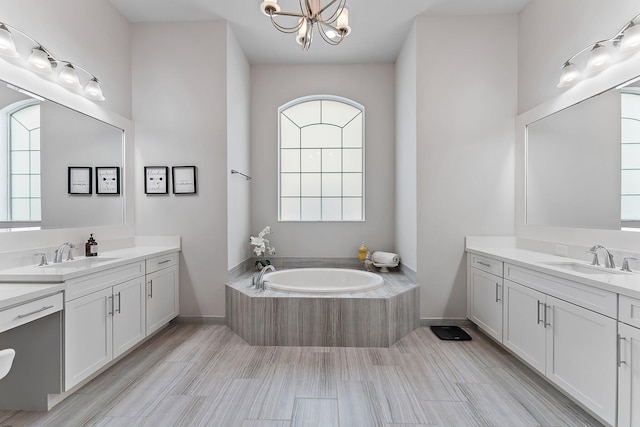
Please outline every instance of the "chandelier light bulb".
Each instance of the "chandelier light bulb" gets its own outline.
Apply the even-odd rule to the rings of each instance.
[[[608,65],[611,60],[611,55],[606,47],[598,43],[596,43],[591,50],[588,57],[586,66],[585,71],[589,72],[596,71],[602,69]]]
[[[300,25],[301,24],[296,37],[296,42],[300,45],[304,45],[305,40],[307,33],[307,23],[306,19],[302,18],[298,21]]]
[[[28,60],[29,66],[35,71],[42,73],[48,73],[52,72],[52,65],[48,54],[40,47],[32,48],[32,52]]]
[[[278,4],[277,0],[266,0],[261,3],[260,7],[263,14],[267,16],[271,16],[273,13],[280,12],[280,7]]]
[[[85,95],[92,100],[103,101],[105,100],[99,81],[94,77],[94,78],[90,80],[87,84],[85,88]]]
[[[72,64],[67,64],[61,69],[59,76],[60,83],[65,86],[74,88],[80,86],[80,81],[77,73],[75,69]]]
[[[20,56],[16,49],[15,44],[13,40],[10,32],[4,24],[0,24],[0,55],[8,57],[18,57]]]
[[[635,24],[631,21],[631,25],[623,32],[623,36],[620,45],[620,50],[624,52],[633,51],[640,49],[640,24]]]
[[[562,88],[560,87],[565,87],[570,86],[575,84],[579,81],[581,77],[581,73],[575,65],[574,63],[566,62],[562,68],[560,79],[557,87]]]
[[[340,31],[346,36],[350,34],[351,28],[349,25],[349,9],[345,6],[341,11],[337,18],[336,28]]]

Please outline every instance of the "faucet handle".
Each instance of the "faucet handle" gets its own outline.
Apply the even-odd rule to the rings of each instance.
[[[35,253],[34,256],[40,256],[40,264],[39,262],[38,266],[43,266],[48,265],[47,259],[46,257],[46,253],[42,252],[38,252],[40,253]]]
[[[632,271],[629,267],[628,261],[631,260],[637,260],[637,258],[631,257],[624,257],[623,259],[623,263],[621,269],[623,271],[630,272]]]
[[[74,260],[73,256],[72,251],[77,248],[73,243],[68,243],[69,250],[68,251],[67,261],[71,261]]]
[[[591,265],[596,266],[600,266],[598,258],[597,250],[593,248],[585,252],[593,255],[593,259],[592,260]]]

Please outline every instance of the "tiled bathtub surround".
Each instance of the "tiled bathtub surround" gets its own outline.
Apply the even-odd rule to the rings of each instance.
[[[363,347],[389,347],[419,326],[419,287],[400,271],[382,274],[386,284],[377,290],[347,294],[296,294],[270,290],[260,291],[250,287],[254,271],[249,270],[229,283],[226,288],[226,302],[227,324],[230,328],[251,345],[282,346]]]

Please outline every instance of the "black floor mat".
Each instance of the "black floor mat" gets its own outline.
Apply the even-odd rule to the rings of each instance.
[[[472,339],[464,330],[457,326],[431,326],[432,332],[442,340],[453,340],[464,341]]]

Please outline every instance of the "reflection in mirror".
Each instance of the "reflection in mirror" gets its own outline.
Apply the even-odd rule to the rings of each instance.
[[[640,91],[636,84],[615,88],[555,113],[527,126],[526,220],[528,225],[571,227],[616,230],[640,224]]]
[[[124,199],[119,195],[91,195],[81,196],[67,194],[67,172],[69,166],[123,166],[123,130],[63,106],[2,83],[0,91],[0,175],[7,184],[0,186],[0,229],[40,228],[44,229],[94,226],[123,225]]]

